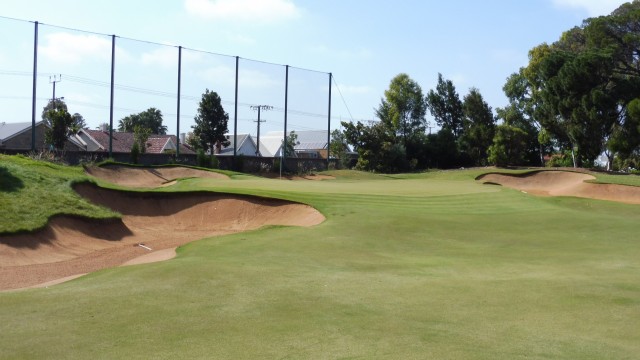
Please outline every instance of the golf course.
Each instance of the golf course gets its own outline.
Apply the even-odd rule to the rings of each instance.
[[[0,359],[587,359],[637,359],[640,353],[640,176],[585,172],[481,168],[388,175],[346,170],[327,171],[305,179],[274,179],[226,171],[171,167],[139,168],[115,164],[83,167],[59,165],[18,156],[0,155],[0,314]]]

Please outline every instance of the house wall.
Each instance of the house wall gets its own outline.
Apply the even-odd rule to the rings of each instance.
[[[2,148],[6,149],[25,150],[30,150],[32,137],[31,129],[28,131],[24,132],[10,139],[3,142]],[[36,149],[41,150],[45,147],[44,140],[45,127],[42,125],[38,125],[36,128]]]
[[[78,134],[87,145],[87,151],[100,151],[102,150],[97,143],[92,140],[91,139],[88,135],[81,131]]]
[[[256,150],[255,146],[252,142],[247,140],[242,145],[238,150],[237,148],[237,154],[247,156],[255,156]]]

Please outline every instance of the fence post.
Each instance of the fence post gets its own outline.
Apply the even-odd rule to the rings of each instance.
[[[328,105],[328,123],[327,144],[327,170],[329,170],[330,162],[330,152],[331,130],[331,116],[332,94],[332,73],[329,73],[329,84]]]
[[[32,118],[31,141],[31,150],[34,151],[36,150],[36,103],[37,81],[37,72],[38,38],[38,21],[35,21],[34,40],[34,47],[33,70],[33,78],[32,101]]]
[[[176,151],[176,161],[180,154],[180,118],[181,96],[181,70],[182,50],[182,46],[178,46],[178,73],[177,96],[177,117],[176,144],[177,142]]]
[[[116,36],[112,34],[112,43],[111,66],[111,71],[110,94],[110,117],[109,140],[109,157],[112,158],[112,149],[113,127],[113,121],[114,99],[114,81],[115,59],[115,48]]]
[[[238,110],[238,85],[239,63],[239,58],[240,57],[236,56],[235,80],[235,89],[234,112],[234,147],[233,151],[234,163],[234,168],[235,168],[237,152],[237,132]],[[237,171],[239,169],[233,169]]]
[[[282,172],[282,168],[287,158],[288,139],[287,132],[287,127],[288,105],[288,91],[289,69],[289,65],[286,65],[285,80],[285,91],[284,114],[284,138],[282,147],[281,152],[282,157],[281,164],[281,174]],[[286,171],[286,166],[285,169]]]

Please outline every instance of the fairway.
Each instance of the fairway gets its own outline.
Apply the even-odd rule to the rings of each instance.
[[[205,191],[271,197],[308,204],[320,211],[327,220],[312,227],[270,226],[246,232],[195,241],[178,248],[178,257],[164,262],[106,269],[52,287],[0,293],[0,359],[36,358],[306,359],[634,359],[640,352],[640,248],[636,231],[640,218],[640,206],[607,201],[568,197],[543,197],[474,180],[483,169],[388,176],[351,172],[334,172],[335,180],[293,181],[235,175],[225,178],[189,178],[157,190],[161,192]]]

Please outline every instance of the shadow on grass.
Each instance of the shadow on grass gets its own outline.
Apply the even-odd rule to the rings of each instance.
[[[24,187],[24,184],[22,180],[16,177],[9,172],[7,168],[0,166],[0,192],[15,192]]]

